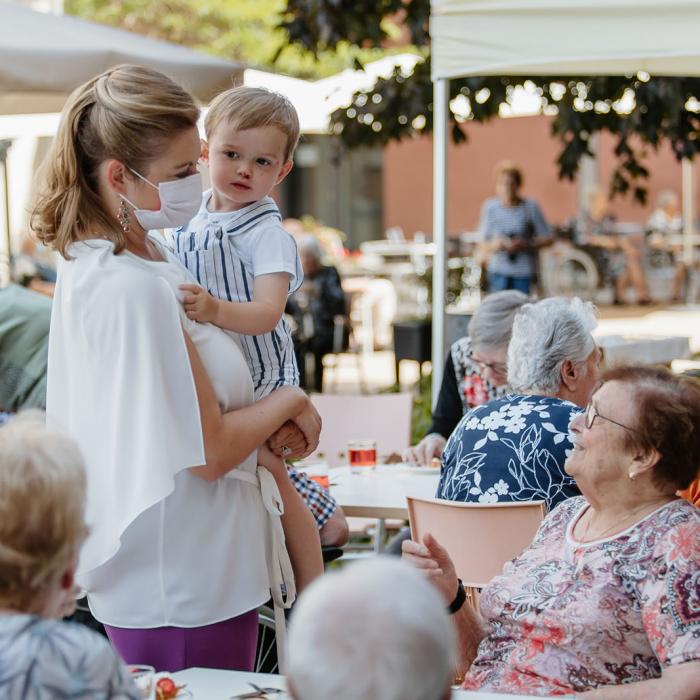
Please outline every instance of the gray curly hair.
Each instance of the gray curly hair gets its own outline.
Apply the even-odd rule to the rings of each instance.
[[[576,365],[583,365],[596,346],[591,333],[597,324],[596,310],[592,303],[576,298],[570,299],[554,297],[523,306],[515,317],[511,339],[508,349],[508,382],[514,392],[554,396],[559,392],[561,385],[561,366],[568,359]]]

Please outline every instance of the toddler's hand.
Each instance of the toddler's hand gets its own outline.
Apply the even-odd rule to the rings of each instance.
[[[215,323],[218,307],[218,300],[205,290],[198,286],[193,284],[180,285],[179,289],[186,292],[183,299],[183,303],[186,314],[188,318],[202,323],[206,322]]]

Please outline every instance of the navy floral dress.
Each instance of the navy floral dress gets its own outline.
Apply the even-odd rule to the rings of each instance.
[[[570,422],[582,410],[573,403],[552,397],[510,394],[472,409],[462,419],[450,437],[443,452],[441,475],[437,493],[438,498],[456,501],[488,503],[503,501],[521,501],[544,500],[549,510],[562,501],[580,493],[573,479],[564,472],[564,463],[573,445],[569,430]]]

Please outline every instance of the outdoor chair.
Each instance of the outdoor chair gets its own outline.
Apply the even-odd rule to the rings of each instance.
[[[323,457],[331,468],[347,464],[347,444],[349,440],[376,440],[378,461],[392,453],[401,454],[410,444],[411,420],[413,397],[412,393],[388,393],[386,394],[360,395],[312,394],[311,399],[322,419],[323,424],[318,447],[311,457]]]
[[[410,392],[365,395],[311,394],[311,400],[321,416],[323,424],[318,449],[310,456],[325,459],[330,468],[347,465],[347,445],[349,440],[372,440],[376,442],[378,463],[391,453],[401,454],[410,444],[413,396]],[[380,550],[385,536],[385,524],[379,520],[350,518],[351,540],[369,537],[370,543],[356,543],[345,547],[344,558],[352,558],[356,555]]]
[[[494,503],[468,503],[448,501],[439,499],[424,499],[408,497],[408,506],[411,534],[413,541],[421,541],[426,533],[430,533],[448,552],[454,563],[457,576],[462,580],[471,603],[476,607],[478,600],[478,589],[482,588],[495,576],[501,573],[505,563],[517,556],[530,544],[545,514],[545,501]]]
[[[350,314],[353,298],[353,292],[345,292],[345,314],[334,316],[334,323],[333,346],[331,352],[325,355],[322,360],[323,366],[323,383],[329,392],[334,391],[338,383],[341,355],[348,355],[354,358],[359,387],[362,394],[367,392],[362,350],[356,340]],[[332,370],[331,379],[326,380],[325,370]]]

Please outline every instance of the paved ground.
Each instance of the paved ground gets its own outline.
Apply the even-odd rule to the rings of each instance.
[[[690,345],[692,353],[700,353],[700,305],[679,305],[675,306],[656,305],[647,307],[633,306],[617,307],[600,307],[600,333],[605,335],[686,336],[690,337]],[[357,393],[360,389],[359,377],[361,365],[367,390],[373,392],[389,387],[395,383],[394,358],[392,351],[381,351],[360,356],[349,354],[340,356],[336,368],[326,370],[324,390],[339,393]],[[408,390],[418,380],[419,370],[417,363],[404,360],[401,364],[401,385]],[[425,372],[429,371],[429,362],[422,367]]]

